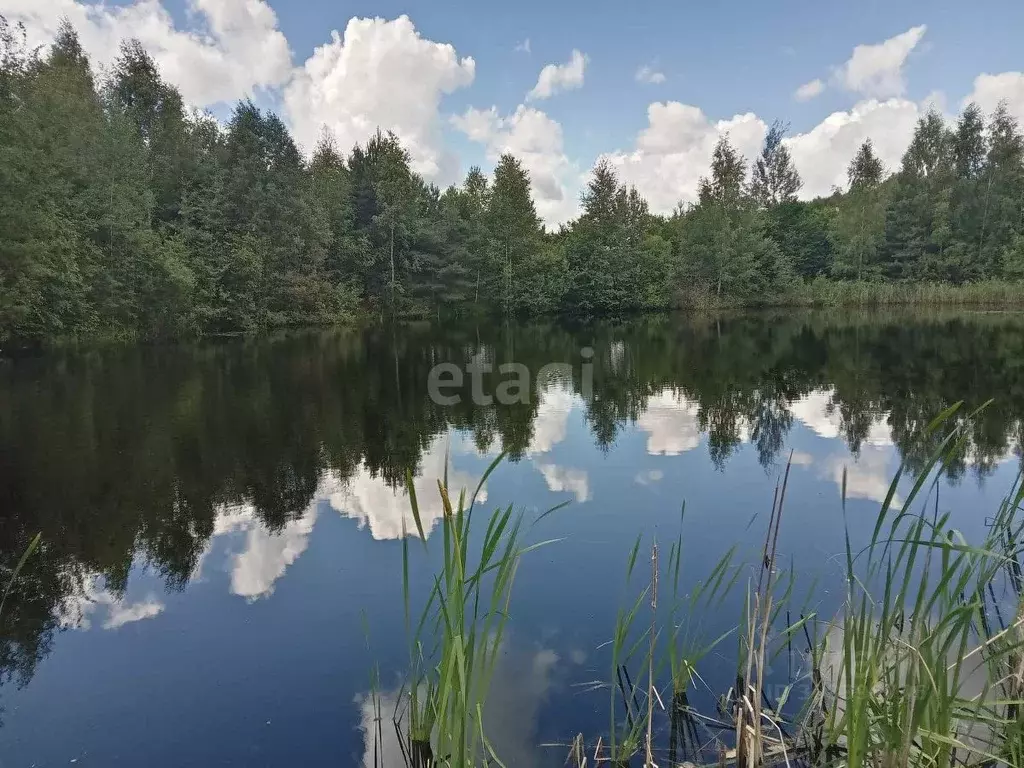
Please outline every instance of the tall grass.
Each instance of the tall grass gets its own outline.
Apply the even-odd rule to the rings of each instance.
[[[957,285],[933,282],[901,282],[839,281],[820,278],[799,285],[776,302],[779,306],[817,306],[821,307],[894,305],[907,304],[946,306],[969,306],[1024,307],[1024,283],[993,280],[978,281]]]
[[[1021,598],[1019,557],[1024,526],[1018,518],[1024,491],[1020,476],[992,519],[984,541],[973,546],[951,524],[951,514],[940,512],[936,469],[956,453],[962,434],[953,431],[940,445],[927,471],[920,473],[905,503],[898,510],[892,507],[899,475],[893,481],[866,547],[856,552],[846,535],[847,596],[843,609],[827,632],[817,655],[825,666],[821,678],[829,684],[809,707],[822,715],[817,736],[824,753],[849,766],[933,766],[940,768],[1002,760],[1020,767],[1021,699]],[[1002,624],[1000,604],[1012,606],[1010,625]],[[920,499],[930,476],[933,480],[917,513],[911,507]]]
[[[626,766],[643,748],[654,691],[649,680],[646,688],[631,678],[629,668],[650,668],[654,661],[655,637],[653,625],[636,636],[633,628],[638,623],[641,607],[656,588],[653,577],[628,607],[622,607],[618,610],[611,642],[611,676],[609,709],[610,723],[607,744],[607,759],[615,766]],[[643,537],[638,535],[627,559],[626,579],[627,585],[633,576]],[[596,759],[602,759],[604,754],[599,748],[595,751]],[[621,697],[623,718],[620,721],[618,701]],[[647,652],[645,656],[640,656],[642,650]]]
[[[927,306],[1024,307],[1024,283],[998,280],[984,280],[957,285],[937,282],[851,281],[838,280],[821,277],[805,282],[798,282],[785,292],[774,295],[743,298],[720,296],[690,287],[680,295],[678,303],[681,309],[707,310],[740,307],[872,307],[887,305],[918,305]]]
[[[618,612],[610,641],[609,730],[588,743],[582,735],[573,740],[569,756],[574,765],[679,766],[680,750],[691,759],[735,766],[822,765],[856,768],[947,768],[990,765],[1024,766],[1024,478],[1019,477],[990,519],[984,541],[973,543],[956,530],[939,500],[941,468],[957,454],[967,433],[962,423],[939,442],[926,469],[913,479],[896,473],[866,542],[855,542],[847,525],[844,556],[845,596],[837,615],[821,618],[802,608],[791,611],[795,572],[777,565],[790,470],[788,464],[775,490],[760,560],[752,567],[738,563],[734,546],[688,592],[680,586],[685,543],[681,527],[663,565],[653,543],[650,575]],[[411,672],[395,724],[407,734],[402,747],[408,766],[502,766],[484,731],[483,717],[495,663],[504,637],[513,582],[522,556],[540,544],[522,546],[523,518],[508,507],[490,514],[481,539],[471,532],[476,495],[501,458],[489,467],[472,498],[451,499],[445,478],[438,487],[444,511],[440,535],[441,561],[426,601],[412,624],[409,537],[403,545],[403,573]],[[707,656],[735,634],[736,684],[720,701],[718,715],[696,712],[687,696],[695,684],[712,691],[699,671]],[[791,648],[796,637],[806,641],[807,674],[790,680],[774,701],[767,693],[766,671],[775,654]],[[715,637],[705,637],[701,625],[743,581],[747,573],[743,611],[735,626]],[[795,717],[783,715],[794,685],[805,677],[811,683]],[[638,577],[643,538],[639,535],[626,556],[626,584]],[[656,722],[668,713],[668,760],[655,756]],[[408,483],[413,518],[420,540],[427,546],[412,482]],[[945,429],[956,406],[936,418],[927,432]],[[904,503],[893,504],[903,480],[912,485]],[[839,509],[846,518],[846,475]]]
[[[441,562],[428,594],[414,621],[410,576],[409,536],[403,536],[403,588],[406,630],[409,641],[409,674],[393,718],[405,764],[417,768],[467,768],[492,762],[502,765],[483,730],[483,714],[495,667],[503,643],[513,585],[522,555],[551,541],[522,546],[523,518],[511,505],[488,515],[482,538],[472,536],[476,501],[486,480],[503,458],[499,456],[487,469],[470,498],[463,489],[453,502],[446,477],[437,484],[443,511],[440,533]],[[407,479],[412,519],[425,551],[429,549],[411,473]]]

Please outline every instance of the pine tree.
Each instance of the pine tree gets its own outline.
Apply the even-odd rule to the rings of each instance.
[[[0,255],[0,343],[13,336],[37,337],[78,331],[87,323],[85,268],[78,256],[76,218],[70,205],[73,186],[65,179],[68,171],[56,156],[58,142],[48,136],[52,127],[43,116],[55,113],[61,104],[50,101],[49,89],[38,87],[44,74],[52,80],[55,74],[51,62],[43,62],[26,45],[24,30],[12,29],[0,16]]]
[[[484,272],[487,268],[488,236],[486,219],[489,200],[488,181],[480,169],[474,166],[470,170],[461,188],[450,187],[439,199],[441,221],[440,246],[442,252],[436,277],[437,293],[435,300],[439,310],[442,304],[448,306],[467,305],[478,306],[480,301],[480,287]]]
[[[570,311],[586,314],[601,310],[620,311],[626,302],[624,228],[622,190],[615,172],[607,160],[603,159],[593,169],[590,180],[581,197],[583,211],[579,220],[574,224],[566,250],[568,270],[567,299]]]
[[[575,313],[619,312],[665,305],[669,263],[667,242],[650,237],[650,216],[647,203],[635,188],[620,183],[616,173],[608,161],[603,158],[595,167],[588,185],[581,198],[583,213],[570,227],[565,242],[566,269],[565,308]]]
[[[14,37],[5,33],[4,69],[7,93],[0,122],[3,183],[0,187],[7,198],[0,204],[0,241],[3,245],[1,335],[36,337],[96,330],[98,317],[91,286],[97,277],[96,223],[107,204],[100,201],[92,184],[101,170],[100,146],[105,128],[104,114],[89,64],[73,28],[64,21],[47,56],[41,60],[11,48]]]
[[[459,198],[460,208],[460,216],[465,223],[464,245],[466,253],[462,260],[472,273],[474,286],[472,299],[474,307],[479,304],[482,272],[487,268],[488,244],[487,217],[490,204],[491,191],[488,184],[488,180],[479,167],[473,165],[468,173]]]
[[[311,192],[301,155],[280,119],[272,113],[265,115],[249,101],[237,106],[227,129],[225,144],[224,203],[226,229],[231,242],[229,263],[223,271],[226,295],[231,295],[230,321],[246,328],[284,324],[321,322],[330,317],[334,292],[323,273],[330,228],[321,211],[311,202]]]
[[[191,173],[182,181],[182,193],[179,221],[173,226],[185,244],[190,269],[196,281],[193,311],[197,328],[202,331],[237,330],[227,315],[223,285],[224,273],[229,264],[231,249],[226,212],[226,144],[217,122],[211,116],[200,113],[191,117],[187,124],[187,153]]]
[[[400,238],[411,229],[415,196],[414,181],[409,168],[410,157],[392,132],[384,136],[379,132],[368,145],[368,154],[373,159],[375,171],[374,188],[378,208],[374,223],[379,231],[386,235],[390,273],[388,284],[391,305],[394,307],[401,269],[398,264],[402,257],[400,244],[396,255],[396,234]]]

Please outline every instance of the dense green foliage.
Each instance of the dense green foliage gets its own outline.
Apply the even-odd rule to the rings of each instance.
[[[784,303],[801,294],[802,280],[970,282],[1024,278],[1024,140],[1017,122],[1002,108],[988,119],[971,105],[951,127],[934,111],[922,118],[900,168],[889,178],[867,141],[849,164],[849,190],[806,203],[795,198],[801,185],[778,122],[769,131],[762,154],[751,165],[723,138],[715,149],[709,176],[701,182],[698,202],[667,217],[654,215],[634,188],[621,184],[610,164],[600,160],[583,195],[581,216],[555,233],[544,228],[532,201],[529,173],[515,156],[502,156],[490,180],[474,167],[463,184],[443,191],[416,175],[397,137],[379,132],[345,157],[326,134],[307,159],[278,117],[245,100],[236,106],[226,124],[189,110],[138,42],[126,42],[112,70],[97,81],[73,29],[66,23],[45,53],[27,49],[23,34],[0,19],[0,340],[94,334],[157,337],[331,323],[362,313],[453,314],[476,310],[594,314],[709,303]]]

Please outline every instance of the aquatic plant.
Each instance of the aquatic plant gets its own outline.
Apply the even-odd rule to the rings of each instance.
[[[1020,476],[990,521],[986,540],[974,546],[950,525],[950,513],[941,513],[935,471],[957,450],[962,434],[956,429],[941,442],[928,468],[917,477],[910,493],[899,509],[892,505],[900,475],[893,480],[867,547],[857,552],[846,535],[847,594],[843,609],[829,627],[817,652],[822,684],[808,711],[820,715],[818,738],[822,752],[849,766],[948,766],[1006,760],[1015,752],[1014,765],[1019,765],[1020,657],[1022,624],[1019,556],[1024,526],[1018,515],[1024,494]],[[916,513],[911,509],[931,477],[930,492],[935,502]],[[1000,616],[1009,601],[1014,619],[1005,626]]]
[[[427,597],[413,626],[409,536],[403,536],[403,588],[406,630],[409,638],[410,674],[400,694],[394,719],[405,764],[415,767],[469,768],[493,760],[500,763],[483,729],[483,714],[497,658],[502,648],[512,588],[521,557],[551,541],[522,545],[524,514],[514,512],[513,506],[496,509],[487,518],[482,540],[473,538],[473,521],[480,490],[504,456],[497,457],[486,470],[471,497],[462,489],[453,503],[446,472],[437,489],[444,509],[439,533],[442,558]],[[407,475],[407,488],[415,531],[427,552],[428,543],[411,474]],[[556,507],[540,516],[537,521],[560,508]]]
[[[905,471],[895,475],[866,544],[858,548],[846,525],[843,604],[836,615],[825,619],[800,607],[791,621],[794,572],[778,567],[778,545],[791,466],[787,465],[775,490],[760,560],[752,569],[737,563],[735,546],[685,595],[680,580],[684,540],[682,526],[661,572],[657,542],[651,544],[651,573],[635,597],[619,609],[610,642],[611,672],[609,690],[609,730],[590,743],[580,733],[569,746],[569,760],[576,766],[680,765],[679,758],[750,768],[767,765],[823,765],[856,768],[950,768],[963,765],[1024,765],[1024,525],[1020,513],[1024,497],[1024,476],[1019,476],[989,522],[983,542],[973,544],[951,526],[951,513],[941,511],[939,492],[943,466],[958,454],[975,411],[941,439],[901,505],[894,502]],[[406,690],[406,764],[418,767],[502,765],[484,731],[482,714],[507,621],[512,586],[522,555],[541,544],[520,546],[524,519],[509,507],[494,511],[476,548],[469,543],[476,495],[452,503],[445,478],[438,486],[444,509],[441,533],[442,561],[415,627],[411,623],[408,536],[403,547],[403,574],[411,670]],[[707,687],[697,668],[706,656],[732,634],[736,635],[736,686],[722,698],[717,717],[691,708],[688,694],[695,681]],[[766,670],[773,656],[801,635],[805,639],[810,691],[793,717],[783,715],[796,679],[774,701],[766,694]],[[710,640],[702,639],[698,617],[716,609],[740,583],[743,572],[748,574],[743,612],[736,626]],[[656,754],[654,719],[669,714],[668,762]],[[643,538],[638,535],[626,560],[626,584],[636,576]],[[924,433],[927,438],[950,424],[957,405],[937,417]],[[427,547],[412,483],[407,484],[417,535]],[[659,599],[667,601],[668,629],[658,611],[659,581],[667,584]],[[667,667],[671,696],[663,696],[658,686]],[[844,473],[840,508],[846,517],[846,478]],[[500,456],[486,471],[480,486],[500,462]],[[712,738],[699,738],[700,729],[713,731]]]

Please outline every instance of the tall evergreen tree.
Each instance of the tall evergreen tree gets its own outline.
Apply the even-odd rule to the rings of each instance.
[[[985,265],[979,257],[983,211],[983,193],[981,178],[985,170],[986,150],[984,116],[976,104],[969,104],[961,114],[951,137],[954,168],[950,196],[950,242],[948,246],[949,260],[961,266],[964,279],[975,279],[992,275],[992,265]]]
[[[486,220],[490,195],[487,178],[477,166],[470,169],[461,188],[451,187],[440,197],[441,225],[441,255],[436,280],[437,290],[436,305],[455,306],[461,304],[479,306],[481,282],[488,267],[489,240]]]
[[[80,232],[82,215],[78,212],[81,193],[89,177],[89,170],[76,168],[88,155],[77,158],[67,149],[71,140],[64,105],[55,89],[58,85],[67,89],[69,99],[81,103],[86,85],[91,91],[91,76],[81,68],[80,53],[69,55],[68,47],[78,42],[69,28],[62,29],[64,56],[60,60],[51,53],[44,62],[26,44],[23,30],[13,29],[0,16],[0,342],[9,336],[39,337],[87,330],[93,317],[86,300],[90,264],[82,255]],[[95,112],[90,108],[82,113],[86,124]]]
[[[197,328],[201,330],[236,330],[227,314],[224,276],[231,260],[227,256],[232,250],[226,213],[226,144],[217,121],[209,115],[198,113],[189,117],[187,124],[187,153],[190,172],[182,182],[182,194],[179,219],[175,226],[187,250],[189,266],[195,279],[195,293],[193,311]]]
[[[602,159],[593,170],[587,187],[581,195],[582,215],[572,228],[572,235],[566,251],[568,267],[567,300],[573,312],[591,313],[602,308],[619,311],[626,301],[624,279],[624,226],[618,178],[607,160]]]
[[[321,218],[328,231],[328,239],[323,267],[324,277],[335,290],[338,312],[355,303],[364,283],[366,271],[370,261],[368,240],[355,230],[355,215],[350,174],[330,134],[324,133],[314,150],[309,166],[311,205],[317,208],[315,215]]]
[[[602,159],[594,168],[587,188],[581,196],[583,213],[571,226],[566,240],[567,282],[565,289],[565,307],[576,313],[616,312],[662,306],[668,301],[665,293],[669,278],[668,271],[669,263],[667,243],[651,233],[648,205],[635,188],[621,184],[609,161]]]

